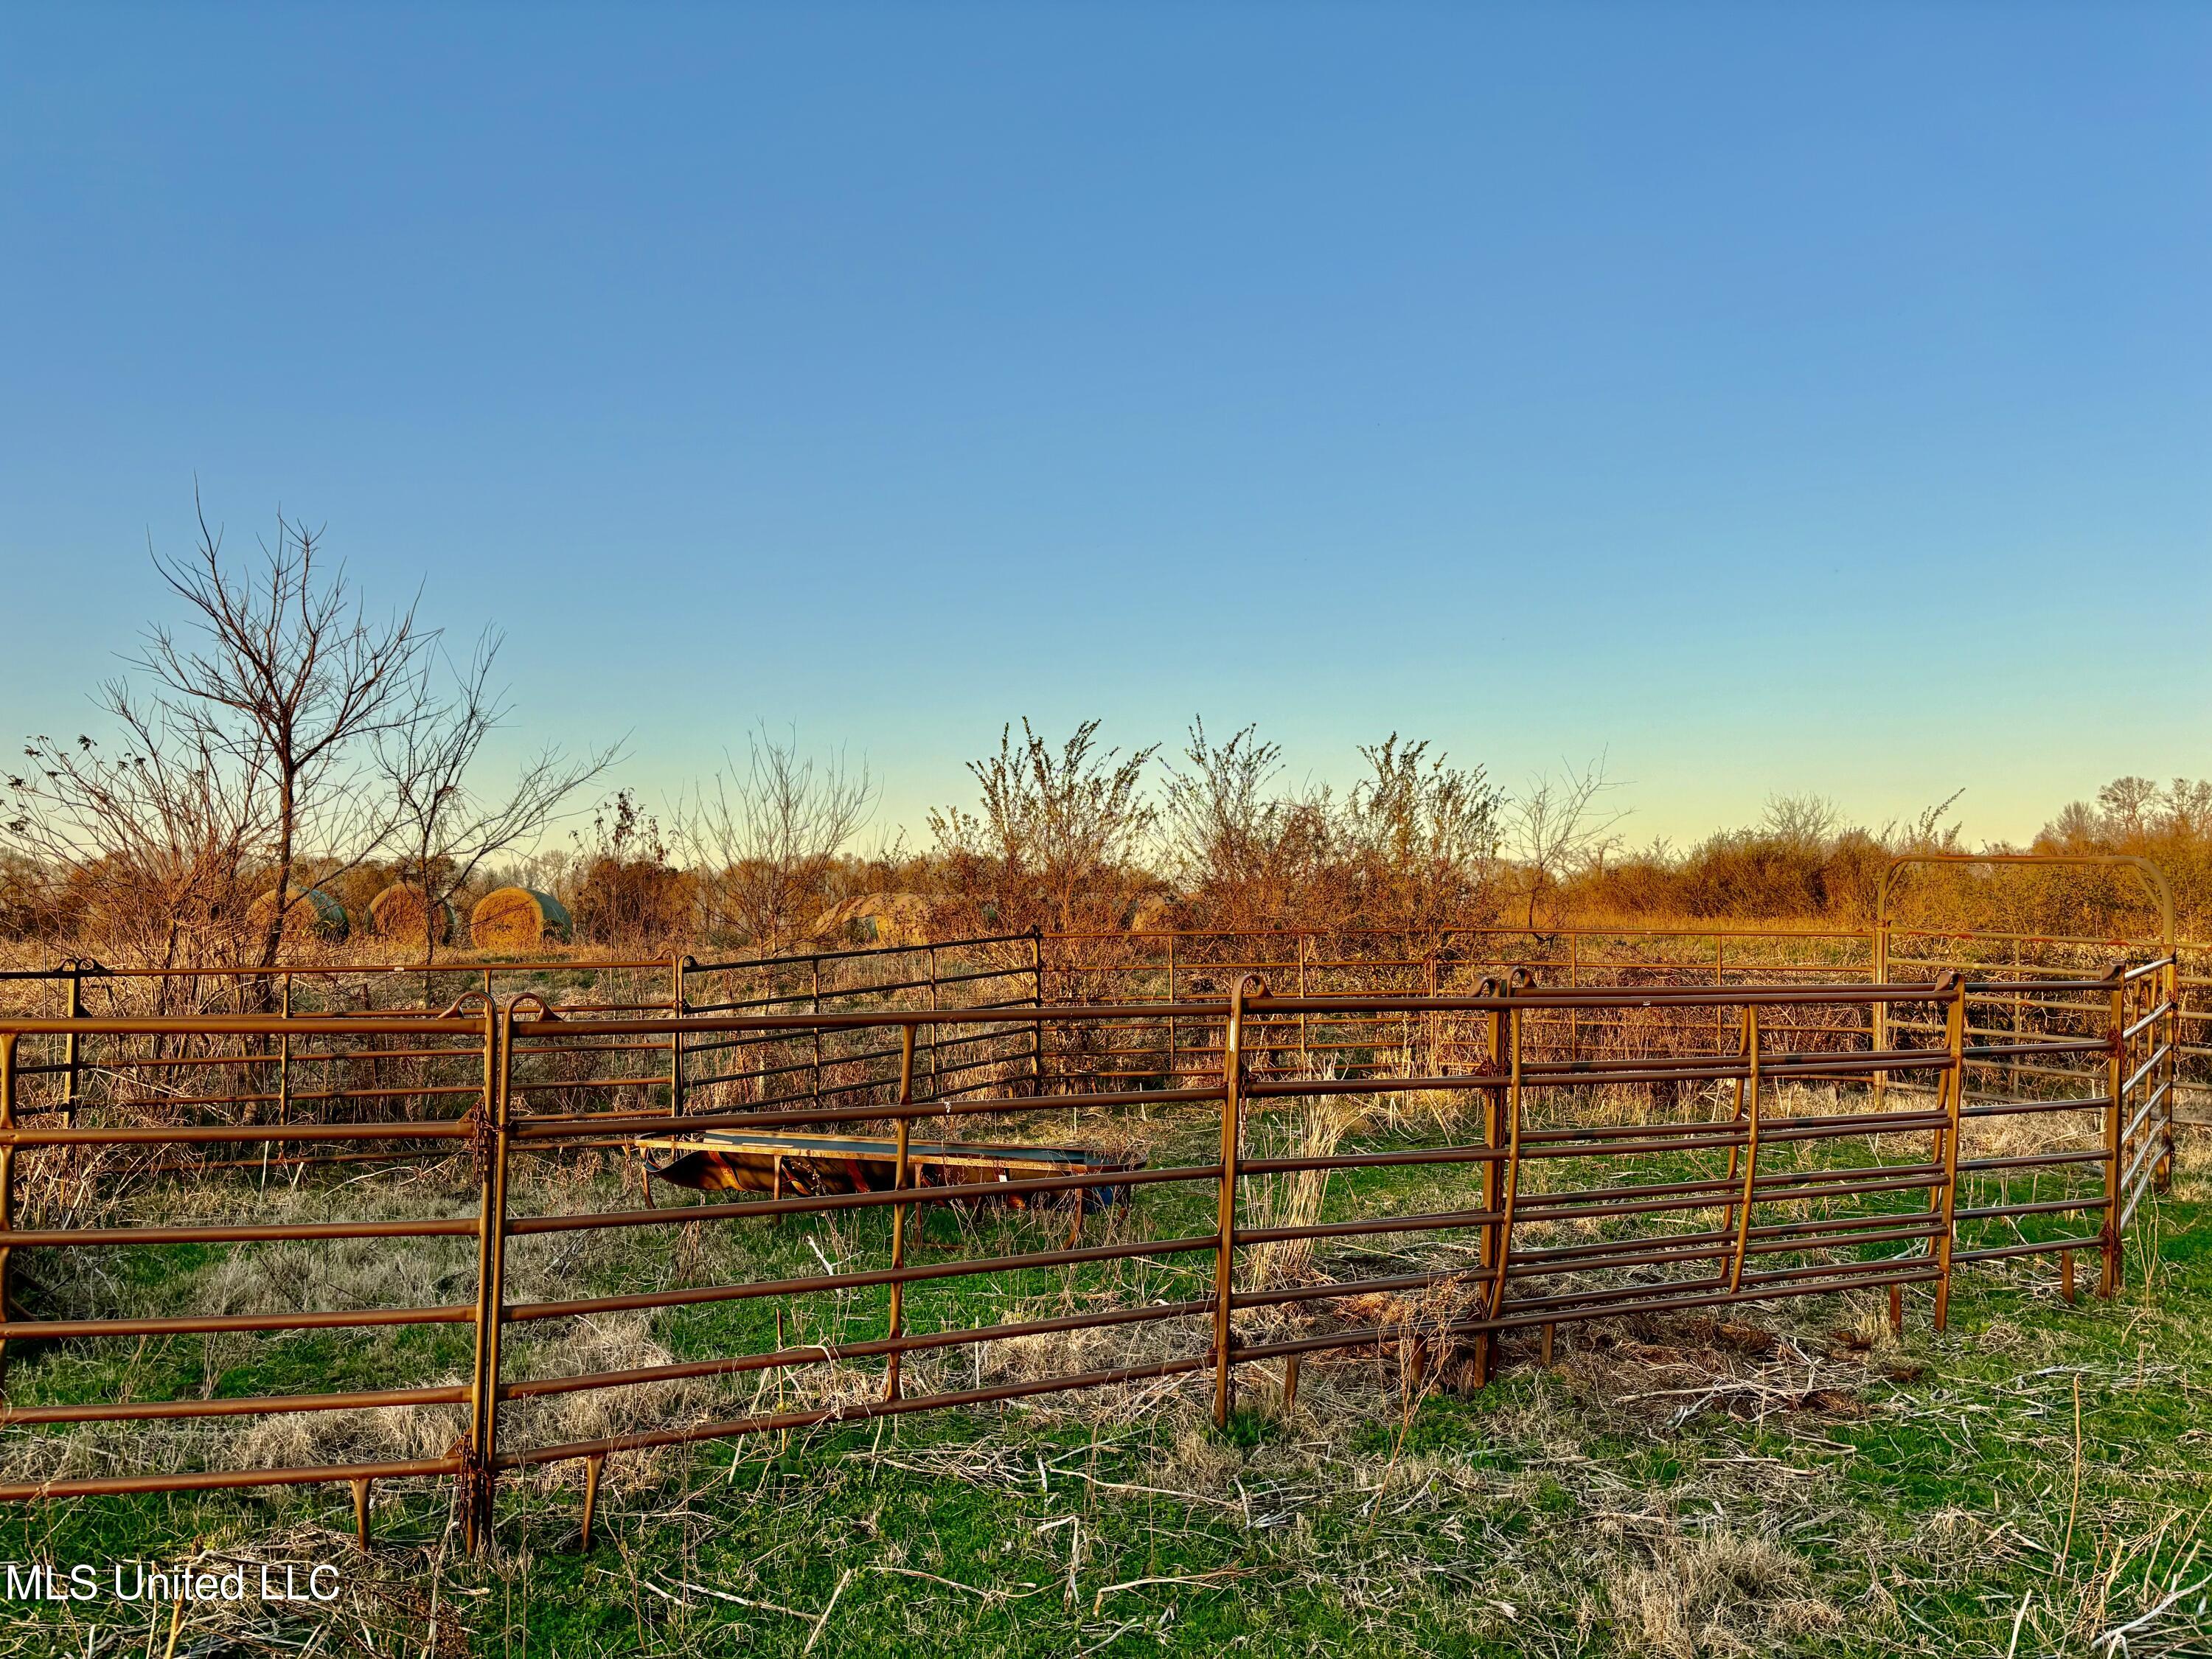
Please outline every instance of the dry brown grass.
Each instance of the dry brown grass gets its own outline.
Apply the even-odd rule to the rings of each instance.
[[[1276,1109],[1256,1115],[1249,1125],[1245,1156],[1255,1158],[1328,1158],[1364,1116],[1356,1097],[1306,1097],[1282,1103]],[[1319,1220],[1332,1175],[1328,1170],[1284,1171],[1246,1182],[1243,1213],[1247,1224],[1255,1229],[1310,1226]],[[1311,1239],[1267,1241],[1255,1247],[1243,1258],[1248,1288],[1270,1289],[1307,1282],[1315,1276],[1315,1245]]]
[[[1844,1617],[1837,1607],[1808,1592],[1809,1575],[1798,1556],[1771,1538],[1723,1529],[1659,1532],[1648,1536],[1649,1564],[1617,1565],[1607,1576],[1605,1595],[1611,1618],[1627,1650],[1674,1659],[1749,1656],[1772,1651],[1778,1640],[1836,1629]]]

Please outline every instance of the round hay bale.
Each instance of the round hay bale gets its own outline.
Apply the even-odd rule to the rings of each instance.
[[[343,905],[320,889],[308,889],[295,896],[288,906],[283,932],[289,938],[313,938],[327,942],[342,942],[349,935],[350,921]],[[256,931],[265,928],[276,904],[276,893],[272,888],[258,896],[248,908],[248,925]]]
[[[875,896],[860,896],[840,901],[817,915],[808,932],[811,939],[833,947],[865,946],[874,943],[874,927],[872,918],[864,915],[864,908]]]
[[[476,949],[515,951],[534,950],[548,943],[568,944],[574,934],[569,912],[552,896],[520,886],[507,886],[492,891],[473,907],[470,922],[471,939]]]
[[[367,917],[368,930],[377,937],[417,944],[425,939],[425,902],[420,891],[397,882],[382,889],[368,904]],[[434,944],[450,944],[456,927],[456,915],[451,904],[442,900],[437,902],[429,930]]]
[[[837,945],[888,948],[926,945],[933,939],[928,901],[913,892],[871,893],[841,902],[817,915],[811,930],[812,937]]]

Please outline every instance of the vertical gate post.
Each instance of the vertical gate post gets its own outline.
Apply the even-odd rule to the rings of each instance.
[[[2158,1127],[2162,1146],[2154,1170],[2155,1188],[2161,1193],[2170,1189],[2175,1148],[2174,1098],[2179,1086],[2177,1060],[2180,1034],[2178,956],[2170,949],[2160,975],[2160,992],[2165,1012],[2160,1023],[2163,1062],[2155,1072],[2161,1093]]]
[[[472,1418],[466,1454],[465,1544],[472,1553],[484,1548],[490,1540],[494,1513],[501,1335],[504,1313],[503,1276],[514,1011],[488,1006],[486,1018],[486,1097],[477,1135],[479,1144],[489,1142],[482,1158],[479,1226],[479,1277],[476,1314],[475,1361],[471,1395]]]
[[[1495,1154],[1503,1149],[1507,1068],[1504,1012],[1493,1007],[1486,1016],[1488,1041],[1484,1068],[1499,1080],[1483,1089],[1485,1149]],[[1492,1215],[1501,1214],[1505,1174],[1502,1161],[1496,1156],[1486,1159],[1483,1167],[1483,1210]],[[1486,1223],[1478,1237],[1478,1266],[1486,1274],[1494,1272],[1502,1255],[1502,1235],[1497,1221]],[[1496,1338],[1494,1333],[1484,1331],[1476,1334],[1474,1366],[1479,1384],[1486,1385],[1495,1375]],[[1486,1000],[1506,994],[1503,979],[1486,975],[1477,985],[1477,995]]]
[[[1491,1267],[1487,1316],[1493,1322],[1500,1317],[1504,1304],[1519,1180],[1522,1102],[1522,1058],[1523,1029],[1521,1009],[1509,1006],[1504,1013],[1504,1034],[1507,1054],[1504,1178],[1497,1226],[1498,1245]],[[1510,975],[1504,990],[1509,998],[1514,988]],[[1490,1347],[1490,1363],[1494,1364],[1496,1344],[1494,1337]]]
[[[1425,1035],[1427,1046],[1427,1073],[1432,1076],[1441,1074],[1442,1065],[1438,1058],[1439,1045],[1439,1017],[1432,1006],[1426,1017]],[[1433,1003],[1437,993],[1437,955],[1440,946],[1432,942],[1430,950],[1425,956],[1425,996]]]
[[[823,1033],[818,1017],[822,1014],[821,989],[821,959],[817,955],[811,961],[811,1012],[816,1018],[811,1030],[811,1053],[812,1101],[817,1107],[821,1106],[823,1092]]]
[[[1872,938],[1873,982],[1879,988],[1889,984],[1890,930],[1885,904],[1879,911]],[[1871,1005],[1870,1040],[1873,1049],[1878,1053],[1887,1049],[1889,1039],[1889,1004],[1879,999]],[[1878,1070],[1872,1074],[1873,1109],[1877,1113],[1885,1109],[1887,1084],[1887,1072]]]
[[[909,1182],[911,1119],[907,1111],[913,1103],[916,1026],[910,1021],[902,1027],[901,1065],[897,1103],[901,1111],[896,1121],[896,1144],[893,1194],[903,1194]],[[896,1271],[906,1265],[906,1231],[908,1204],[896,1201],[891,1207],[890,1267]],[[903,1281],[894,1279],[889,1287],[889,1310],[886,1335],[895,1341],[903,1335]],[[885,1399],[896,1401],[901,1397],[902,1353],[895,1347],[888,1356]]]
[[[1410,1012],[1401,1014],[1401,1076],[1410,1078],[1414,1075],[1417,1059],[1415,1039],[1415,1024]],[[1409,929],[1397,936],[1397,957],[1408,967],[1418,966],[1410,957],[1416,943]],[[1419,992],[1413,989],[1409,976],[1407,995],[1418,995]],[[1382,982],[1387,986],[1390,982],[1387,971]]]
[[[1965,1029],[1966,986],[1964,974],[1951,971],[1946,1019],[1947,1063],[1942,1090],[1947,1121],[1941,1133],[1944,1146],[1942,1183],[1939,1189],[1941,1230],[1937,1240],[1939,1273],[1935,1295],[1934,1328],[1940,1332],[1947,1328],[1955,1236],[1955,1215],[1964,1085],[1963,1049]]]
[[[1579,928],[1568,933],[1569,960],[1569,988],[1579,988]],[[1577,1007],[1570,1010],[1570,1058],[1580,1059],[1580,1037],[1581,1032],[1580,1009]]]
[[[18,1032],[0,1030],[0,1132],[5,1132],[7,1139],[0,1144],[0,1239],[13,1229],[15,1201],[14,1168],[16,1149],[14,1143],[18,1078]],[[9,1291],[11,1249],[0,1243],[0,1319],[12,1318],[14,1314]],[[5,1397],[7,1341],[0,1336],[0,1400]]]
[[[939,1023],[933,1021],[931,1025],[930,1062],[933,1101],[941,1101],[943,1097]],[[939,1011],[940,1005],[940,969],[937,946],[933,943],[928,948],[929,1007],[933,1014]]]
[[[287,1029],[280,1035],[277,1067],[278,1122],[289,1124],[292,1091],[291,1067],[293,1054],[291,1032]],[[280,994],[280,1012],[288,1023],[293,1015],[294,977],[288,971],[283,977]]]
[[[1225,1014],[1223,1051],[1223,1081],[1217,1253],[1214,1279],[1213,1357],[1215,1364],[1213,1421],[1217,1428],[1225,1428],[1234,1404],[1232,1305],[1239,1156],[1245,1075],[1244,1023],[1248,998],[1267,996],[1265,981],[1249,973],[1238,977]]]
[[[1165,1087],[1175,1088],[1178,1076],[1179,1030],[1176,1015],[1170,1013],[1167,1022],[1167,1062],[1163,1070]],[[1177,1001],[1177,933],[1171,931],[1168,934],[1167,985],[1167,1000],[1171,1006]]]
[[[65,1037],[64,1059],[66,1070],[66,1091],[62,1108],[62,1121],[64,1127],[75,1127],[82,1083],[82,1037],[74,1029]],[[76,958],[70,963],[67,1018],[73,1022],[85,1018],[88,1012],[83,1000],[83,959]]]
[[[692,959],[679,952],[673,955],[672,963],[671,1008],[678,1027],[671,1032],[669,1048],[670,1116],[674,1117],[682,1115],[684,1084],[683,1062],[683,1033],[680,1024],[687,1011],[685,975]]]
[[[1033,1002],[1040,1012],[1045,1005],[1045,984],[1041,926],[1033,925],[1030,931],[1032,951]],[[1041,1018],[1034,1023],[1032,1048],[1033,1094],[1042,1097],[1045,1076],[1043,1023]]]
[[[1757,1177],[1762,1122],[1762,1097],[1760,1072],[1760,1036],[1756,1005],[1744,1005],[1742,1048],[1747,1074],[1739,1089],[1738,1116],[1747,1115],[1747,1139],[1744,1153],[1739,1208],[1733,1218],[1734,1243],[1728,1287],[1732,1297],[1740,1291],[1747,1251]],[[1735,1150],[1731,1147],[1731,1166],[1735,1161]]]
[[[82,1040],[80,1033],[72,1028],[64,1040],[65,1092],[60,1114],[63,1127],[75,1128],[81,1101]],[[88,1012],[83,1000],[83,973],[87,959],[76,957],[70,961],[67,1018],[73,1022],[85,1018]],[[73,1146],[67,1149],[64,1167],[68,1181],[73,1187],[80,1176],[87,1149]]]
[[[2015,1048],[2023,1042],[2025,1000],[2022,985],[2024,976],[2023,945],[2016,939],[2014,944],[2013,978],[2014,984],[2012,998],[2010,1028],[2012,1042]],[[2006,1092],[2017,1097],[2021,1087],[2019,1058],[2016,1051],[2012,1056],[2007,1068]]]
[[[2107,1036],[2107,1085],[2105,1124],[2105,1210],[2100,1237],[2102,1264],[2099,1295],[2109,1298],[2118,1292],[2124,1270],[2121,1216],[2125,1101],[2122,1098],[2126,1080],[2124,983],[2116,977],[2111,994]]]

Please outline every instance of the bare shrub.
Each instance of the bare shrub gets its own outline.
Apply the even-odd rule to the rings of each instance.
[[[1193,720],[1180,767],[1170,764],[1164,797],[1165,858],[1169,876],[1215,927],[1243,929],[1313,923],[1322,905],[1334,840],[1327,790],[1282,795],[1273,788],[1282,769],[1280,745],[1260,739],[1249,725],[1221,743],[1208,739],[1201,720]]]
[[[1489,784],[1482,768],[1454,768],[1443,752],[1429,759],[1427,741],[1403,742],[1394,732],[1381,744],[1359,749],[1370,773],[1352,788],[1340,818],[1341,913],[1369,927],[1385,925],[1409,931],[1431,931],[1482,921],[1489,909],[1500,846],[1503,793]]]
[[[696,882],[671,863],[671,848],[657,818],[641,810],[630,790],[620,790],[596,811],[588,830],[573,831],[574,896],[571,908],[578,936],[603,946],[654,948],[686,935],[692,918]]]
[[[16,902],[56,934],[94,943],[118,962],[164,966],[237,962],[246,945],[257,857],[271,825],[274,809],[260,745],[250,737],[236,744],[187,709],[139,701],[120,681],[108,684],[100,702],[120,732],[112,750],[88,734],[67,742],[41,736],[26,744],[26,769],[7,778],[12,809],[5,825]]]
[[[730,936],[765,953],[777,952],[800,938],[826,899],[842,854],[866,822],[877,790],[865,765],[849,770],[842,754],[822,759],[799,756],[796,738],[777,742],[763,729],[748,738],[748,758],[742,772],[732,757],[678,814],[676,840],[698,876],[704,928],[710,937]]]
[[[1139,865],[1158,812],[1142,795],[1143,774],[1158,745],[1127,754],[1098,746],[1098,720],[1085,720],[1055,750],[1024,720],[1024,744],[1012,745],[1010,726],[1003,728],[999,752],[968,765],[981,792],[979,813],[954,807],[932,811],[928,819],[945,877],[955,893],[975,902],[984,920],[1008,928],[1040,921],[1061,931],[1115,927],[1147,879]]]

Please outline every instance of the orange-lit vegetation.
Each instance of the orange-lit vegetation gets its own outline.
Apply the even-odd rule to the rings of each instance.
[[[1016,1390],[1127,1363],[1125,1383],[1171,1383],[1199,1362],[1144,1346],[1139,1322],[1205,1312],[1182,1268],[1123,1279],[1120,1263],[1219,1219],[1214,1342],[1225,1376],[1240,1227],[1254,1229],[1244,1261],[1247,1411],[1210,1432],[1194,1395],[1073,1389],[988,1418],[989,1436],[885,1412],[863,1438],[847,1371],[776,1360],[774,1401],[799,1435],[735,1434],[710,1465],[674,1439],[625,1449],[598,1511],[636,1578],[680,1610],[699,1591],[817,1633],[845,1598],[880,1651],[904,1616],[894,1598],[847,1594],[853,1539],[929,1537],[936,1552],[877,1567],[956,1594],[948,1651],[1006,1644],[996,1593],[977,1586],[1030,1572],[1022,1602],[1062,1574],[1070,1620],[1118,1639],[1098,1615],[1105,1599],[1163,1586],[1206,1586],[1236,1613],[1213,1625],[1196,1617],[1174,1644],[1209,1652],[1233,1644],[1232,1624],[1289,1607],[1322,1639],[1356,1648],[1374,1629],[1418,1631],[1426,1650],[1522,1646],[1526,1630],[1605,1628],[1613,1651],[1897,1651],[1909,1620],[1999,1650],[2022,1632],[2023,1593],[2072,1583],[2094,1613],[2051,1613],[2051,1646],[2158,1620],[2198,1566],[2194,1535],[2162,1517],[2202,1495],[2202,1448],[2177,1427],[2197,1399],[2204,1289],[2201,1155],[2191,1153],[2178,1197],[2148,1200],[2124,1243],[2132,1277],[2113,1273],[2116,1305],[2074,1301],[2071,1254],[2095,1250],[2118,1267],[2120,1223],[2094,1238],[2051,1231],[2099,1211],[2100,1187],[2063,1185],[2061,1169],[2094,1162],[2110,1126],[2112,1170],[2128,1179],[2130,1088],[2148,1089],[2157,1066],[2130,1068],[2128,1050],[2107,1054],[2102,985],[2085,1008],[2022,1014],[2044,988],[1997,985],[1975,1017],[2008,1036],[2091,1021],[2071,1040],[2091,1069],[2053,1077],[2093,1090],[2111,1067],[2109,1113],[2077,1125],[2094,1095],[2015,1102],[1999,1114],[1978,1094],[1973,1152],[1990,1155],[1970,1203],[1844,1216],[1892,1230],[1807,1243],[1809,1221],[1751,1214],[1759,1182],[1856,1171],[1837,1160],[1760,1171],[1757,1000],[1720,1005],[1761,969],[1859,983],[1879,889],[1892,860],[1964,850],[1955,796],[1911,821],[1861,826],[1812,797],[1776,798],[1758,823],[1676,848],[1637,848],[1602,760],[1504,788],[1434,741],[1385,734],[1358,750],[1349,787],[1295,781],[1279,744],[1253,727],[1210,734],[1200,720],[1173,746],[1115,747],[1098,720],[1054,740],[1024,721],[967,767],[969,799],[932,813],[909,847],[895,835],[865,851],[878,793],[866,768],[808,755],[793,736],[750,735],[707,783],[657,806],[616,783],[612,750],[538,750],[494,785],[482,751],[510,709],[491,683],[496,637],[456,668],[412,613],[380,624],[316,556],[317,537],[292,524],[249,584],[206,536],[197,561],[168,573],[199,623],[197,635],[152,635],[142,684],[106,690],[106,730],[31,742],[9,784],[0,928],[26,965],[87,954],[114,967],[324,965],[302,973],[106,977],[101,1012],[368,1011],[378,981],[407,1010],[398,1051],[319,1050],[252,1035],[260,1022],[202,1021],[270,1045],[219,1057],[51,1036],[23,1073],[40,1111],[113,1112],[127,1134],[94,1154],[88,1142],[30,1156],[17,1178],[33,1227],[174,1224],[180,1215],[201,1231],[139,1246],[121,1317],[214,1303],[269,1315],[305,1293],[335,1307],[386,1307],[420,1282],[466,1282],[455,1243],[472,1182],[506,1181],[505,1161],[471,1159],[447,1109],[477,1116],[497,1060],[546,1132],[562,1111],[588,1136],[520,1176],[515,1285],[481,1293],[476,1352],[504,1328],[501,1296],[538,1304],[485,1365],[500,1380],[498,1352],[530,1382],[647,1381],[509,1398],[515,1443],[567,1445],[566,1462],[509,1473],[503,1537],[521,1543],[508,1567],[594,1632],[578,1652],[623,1650],[636,1598],[605,1600],[601,1571],[568,1578],[569,1473],[623,1428],[763,1407],[710,1394],[705,1379],[766,1366],[802,1336],[824,1359],[874,1314],[848,1291],[881,1256],[915,1273],[915,1299],[885,1315],[923,1329],[902,1379],[919,1394],[1030,1400]],[[963,1063],[1010,1090],[1032,1126],[1150,1161],[1152,1208],[1043,1210],[915,1220],[911,1267],[902,1210],[828,1209],[721,1226],[685,1223],[674,1255],[634,1226],[629,1167],[607,1154],[608,1117],[617,1102],[675,1113],[782,1105],[860,1130],[921,1074],[949,1101]],[[1345,1029],[1341,1003],[1278,1018],[1254,1073],[1239,1182],[1226,1026],[1116,1003],[1218,999],[1260,966],[1281,993],[1372,998],[1432,992],[1454,975],[1463,997],[1509,952],[1548,981],[1705,984],[1711,1002],[1656,1012],[1641,991],[1604,1010],[1556,1000],[1525,1052],[1516,1024],[1533,999],[1495,999],[1484,1073],[1510,1051],[1517,1103],[1523,1062],[1650,1061],[1656,1078],[1538,1108],[1537,1134],[1555,1148],[1571,1129],[1607,1156],[1653,1160],[1571,1190],[1568,1175],[1530,1175],[1516,1293],[1553,1275],[1630,1274],[1620,1317],[1503,1331],[1505,1374],[1485,1391],[1483,1370],[1446,1342],[1447,1322],[1467,1318],[1469,1262],[1493,1261],[1502,1311],[1512,1207],[1491,1255],[1464,1232],[1476,1182],[1461,1142],[1485,1135],[1472,1107],[1498,1086],[1465,1068],[1477,1028],[1383,1013]],[[70,1412],[144,1407],[143,1340],[128,1359],[57,1338],[17,1386],[26,1408],[70,1426],[42,1438],[19,1420],[8,1449],[19,1476],[122,1467],[330,1467],[443,1456],[454,1438],[414,1407],[370,1425],[369,1407],[263,1419],[288,1426],[228,1441],[132,1423],[134,1441]],[[1843,1301],[1816,1313],[1799,1301],[1737,1325],[1679,1285],[1682,1305],[1634,1300],[1679,1236],[1632,1233],[1648,1211],[1719,1208],[1739,1273],[1757,1237],[1758,1260],[1816,1248],[1855,1272],[1870,1245],[1926,1247],[1959,1218],[1982,1249],[1960,1280],[1971,1335],[1898,1334],[1881,1308],[1881,1278],[1835,1281]],[[1909,915],[1923,931],[1882,964],[1917,982],[1978,945],[1925,937],[1951,926],[2135,942],[2124,950],[2061,944],[2044,964],[2098,971],[2141,955],[2144,901],[2126,871],[1952,864],[1915,870]],[[681,1024],[628,1046],[595,1047],[590,1017],[824,1006],[821,962],[787,953],[859,945],[924,945],[867,960],[866,952],[830,970],[832,1015],[906,994],[915,1006],[1091,1004],[1089,1024],[1046,1038],[793,1031],[746,1042]],[[2056,812],[2041,849],[2147,854],[2171,873],[2185,935],[2212,927],[2212,784],[2124,778]],[[401,1166],[362,1170],[348,1156],[185,1161],[151,1131],[206,1135],[185,1115],[238,1112],[225,1133],[304,1108],[331,1119],[414,1108],[446,1139]],[[511,1008],[506,1039],[474,1049],[407,1051],[447,996],[429,972],[337,973],[335,960],[396,963],[474,951],[536,960],[511,969],[566,1021],[525,1042],[519,1073]],[[313,1487],[251,1499],[214,1491],[143,1509],[79,1504],[63,1522],[74,1547],[111,1529],[137,1553],[330,1512]],[[190,1413],[302,1386],[289,1332],[261,1344],[246,1322],[155,1349],[169,1392]],[[489,1594],[450,1547],[454,1510],[393,1475],[385,1485],[375,1555],[416,1563],[415,1579],[455,1597]],[[416,1387],[459,1404],[459,1347],[318,1339],[314,1364],[367,1383]],[[118,1292],[82,1265],[88,1254],[47,1233],[15,1285],[46,1319],[108,1307]],[[1793,1134],[1856,1140],[1843,1085],[1779,1084]],[[831,1311],[787,1337],[781,1305],[729,1290],[854,1273]],[[1660,1127],[1732,1134],[1747,1097],[1698,1055],[1744,1056],[1752,1114],[1739,1146],[1619,1139]],[[1853,932],[1754,945],[1683,939],[1602,942],[1601,929]],[[2196,1009],[2145,1016],[2178,1036],[2167,1065],[2193,1104]],[[787,1529],[762,1494],[786,1472],[830,1532]],[[1777,1020],[1770,1042],[1873,1042],[1875,1026]],[[1479,1535],[1486,1572],[1505,1571],[1512,1601],[1463,1595],[1454,1573]],[[2050,1485],[2057,1389],[2071,1378],[2071,1486]],[[1977,1413],[1970,1476],[1948,1433],[1923,1433],[1954,1403]],[[273,1228],[235,1259],[209,1254],[210,1223]],[[1061,937],[974,939],[974,961],[939,962],[941,939],[1040,929]],[[1966,1097],[1966,998],[1955,983],[1954,1109]],[[1027,1334],[957,1346],[941,1364],[918,1345],[975,1328]],[[1620,1200],[1601,1234],[1561,1198]],[[18,986],[25,999],[83,990],[76,971]],[[1924,1048],[1946,1030],[1899,1013],[1894,1032]],[[1725,1181],[1725,1203],[1649,1196]],[[756,1493],[690,1509],[702,1480]],[[1051,1514],[1078,1480],[1092,1481],[1084,1510]],[[2110,1547],[2142,1558],[2124,1594]],[[1998,1586],[2002,1595],[1950,1596],[1944,1582]],[[1469,946],[1453,935],[1495,927],[1511,939]],[[775,959],[686,965],[678,953]],[[173,1095],[169,1065],[207,1067]],[[2119,1449],[2108,1465],[2081,1456],[2089,1442]],[[1087,1328],[1069,1311],[1079,1299],[1106,1317]],[[694,1538],[671,1517],[710,1514]]]
[[[696,945],[767,951],[869,941],[877,933],[1372,927],[1420,935],[1492,924],[1542,930],[1575,922],[1869,924],[1882,867],[1899,853],[1963,850],[1953,798],[1904,823],[1856,824],[1820,797],[1775,798],[1758,823],[1719,830],[1690,847],[1632,846],[1602,761],[1509,790],[1432,742],[1392,733],[1363,748],[1349,788],[1290,781],[1281,745],[1250,726],[1220,738],[1194,720],[1180,746],[1113,747],[1095,720],[1054,742],[1024,721],[969,767],[972,799],[928,814],[923,845],[882,830],[865,853],[878,795],[867,771],[759,731],[714,777],[656,811],[623,787],[588,805],[618,755],[540,748],[495,785],[482,750],[514,712],[492,679],[500,641],[488,633],[459,665],[410,606],[380,622],[304,525],[284,520],[252,562],[234,562],[207,526],[190,557],[158,567],[190,625],[146,631],[136,674],[102,688],[100,730],[27,740],[0,841],[0,931],[24,960],[82,953],[116,965],[255,965],[328,948],[335,906],[350,919],[349,953],[420,957],[468,945],[465,917],[484,895],[509,884],[547,892],[568,908],[578,948],[656,951]],[[2212,923],[2212,782],[2124,776],[2053,813],[2038,849],[2141,853],[2169,872],[2186,936]],[[1965,869],[1915,881],[1921,920],[2103,935],[2142,918],[2132,887],[2106,872],[2011,871],[2001,883]]]

